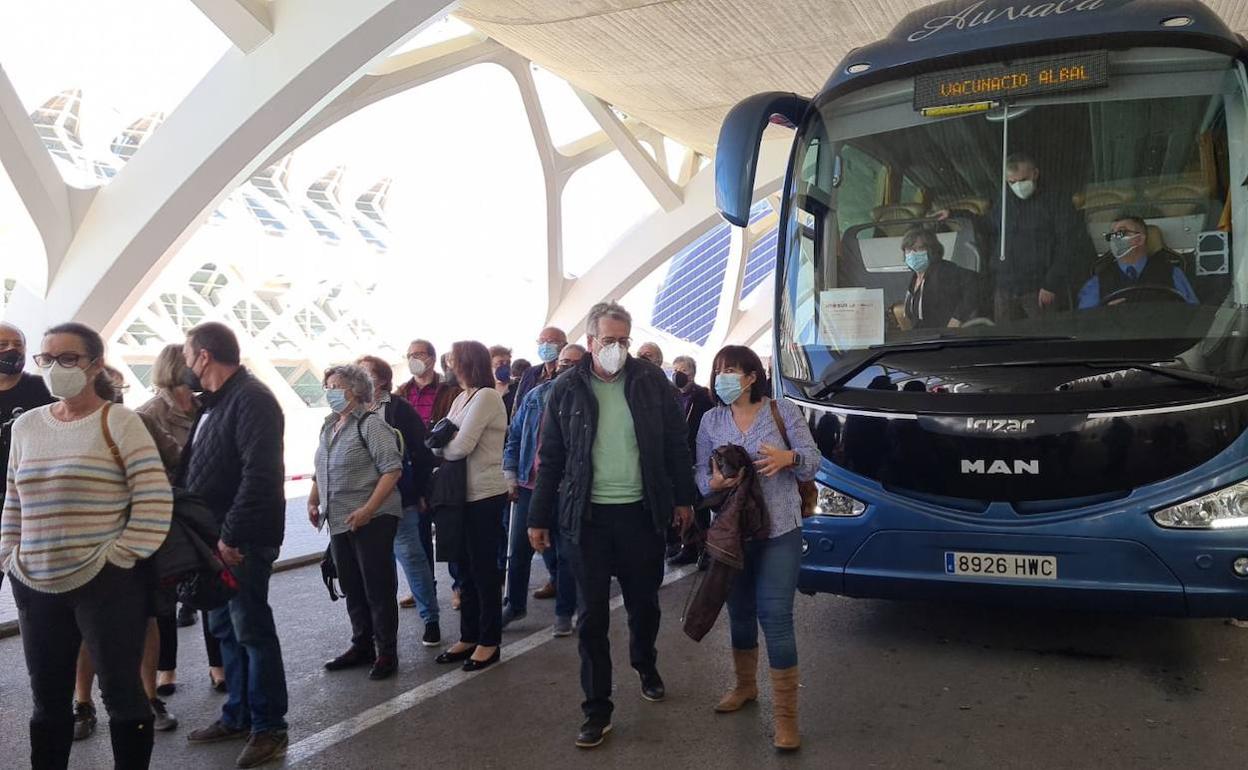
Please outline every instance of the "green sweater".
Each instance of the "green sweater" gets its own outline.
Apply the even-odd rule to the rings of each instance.
[[[611,382],[602,381],[598,376],[591,374],[592,392],[598,404],[598,422],[592,450],[593,474],[591,502],[595,504],[625,504],[638,502],[644,498],[639,451],[631,411],[625,397],[623,374]]]

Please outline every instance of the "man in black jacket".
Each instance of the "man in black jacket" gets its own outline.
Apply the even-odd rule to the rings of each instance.
[[[253,767],[285,754],[287,746],[287,688],[280,645],[268,599],[269,579],[284,536],[285,514],[283,447],[284,416],[271,391],[241,366],[237,337],[222,323],[205,323],[190,329],[183,351],[191,390],[203,392],[203,410],[192,429],[179,474],[180,485],[205,500],[222,524],[218,551],[241,585],[238,594],[227,606],[210,612],[207,619],[212,633],[220,640],[228,693],[220,718],[210,726],[192,732],[187,738],[192,744],[247,738],[247,743],[237,761],[238,767]]]
[[[707,388],[696,383],[696,362],[691,356],[677,356],[673,362],[673,384],[677,391],[676,400],[684,416],[688,431],[688,444],[691,458],[696,458],[696,440],[703,416],[715,406]],[[680,548],[669,560],[669,565],[680,566],[697,562],[702,549],[695,544],[683,543]],[[709,529],[710,519],[710,509],[700,507],[695,513],[695,518],[699,527],[703,530]]]
[[[611,575],[618,577],[628,614],[630,633],[630,662],[639,675],[644,699],[661,701],[666,693],[657,669],[656,643],[660,619],[658,590],[662,582],[665,533],[675,519],[683,530],[690,524],[697,495],[687,441],[687,427],[663,371],[648,362],[629,358],[631,316],[616,303],[600,303],[591,310],[586,324],[591,355],[554,382],[543,420],[537,480],[529,513],[530,540],[536,551],[545,551],[556,514],[576,579],[580,599],[579,644],[584,721],[575,744],[582,748],[598,746],[611,728],[612,678],[609,638],[609,595]]]

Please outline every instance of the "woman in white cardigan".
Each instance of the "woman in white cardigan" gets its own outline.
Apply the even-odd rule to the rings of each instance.
[[[436,658],[439,663],[462,663],[464,671],[479,671],[498,661],[502,622],[502,578],[497,556],[504,535],[500,524],[507,501],[508,487],[502,472],[502,457],[507,428],[507,414],[502,398],[495,388],[489,352],[483,344],[472,340],[454,343],[448,362],[463,390],[452,404],[448,417],[459,429],[447,445],[438,452],[445,460],[466,460],[466,503],[463,513],[463,541],[458,567],[461,584],[461,639]]]

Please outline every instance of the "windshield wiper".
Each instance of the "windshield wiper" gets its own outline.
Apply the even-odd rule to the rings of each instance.
[[[1184,382],[1208,385],[1231,391],[1242,391],[1248,383],[1248,378],[1240,377],[1228,377],[1187,369],[1160,365],[1171,362],[1178,363],[1178,359],[1169,359],[1164,362],[1127,359],[1060,359],[1049,359],[978,363],[959,368],[1033,367],[1056,366],[1084,366],[1096,369],[1133,369],[1153,373]]]
[[[818,401],[839,390],[850,380],[865,369],[891,354],[936,351],[947,348],[963,348],[1016,343],[1021,342],[1039,342],[1073,340],[1072,336],[1041,336],[1011,335],[972,337],[945,332],[932,339],[900,344],[875,346],[867,349],[865,356],[840,374],[813,396]]]

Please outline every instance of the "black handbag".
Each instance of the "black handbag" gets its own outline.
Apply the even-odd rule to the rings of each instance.
[[[323,581],[329,593],[331,601],[336,601],[341,597],[336,591],[334,585],[334,581],[338,579],[336,564],[333,557],[332,545],[327,547],[320,563],[320,568]]]
[[[466,503],[467,471],[467,459],[445,461],[434,471],[429,502],[433,512],[436,535],[435,544],[435,562],[451,562],[459,560],[463,544],[463,516]]]
[[[192,544],[201,557],[201,567],[178,582],[176,590],[179,602],[196,610],[210,611],[224,606],[237,595],[240,587],[237,579],[216,553],[196,537],[191,537]]]

